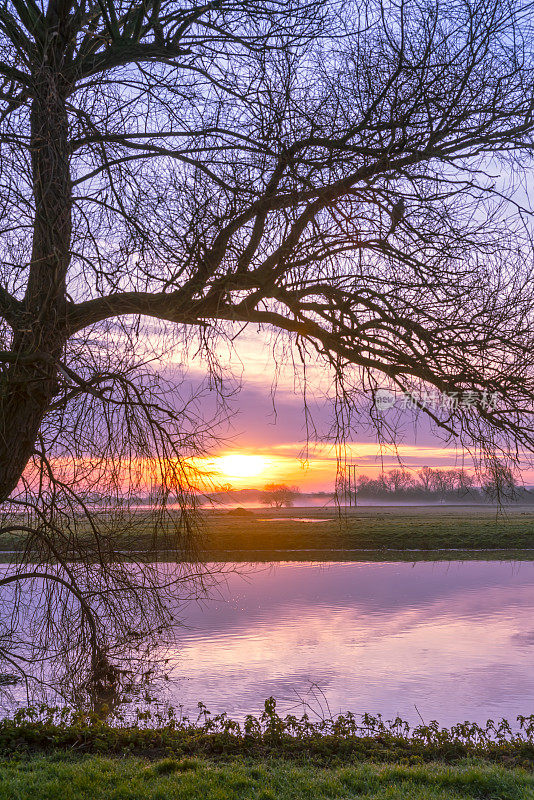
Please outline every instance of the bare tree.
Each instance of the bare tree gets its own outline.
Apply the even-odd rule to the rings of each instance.
[[[516,479],[510,468],[500,463],[493,463],[483,476],[482,483],[482,492],[491,501],[500,503],[504,500],[509,501],[517,500],[519,495],[519,487]]]
[[[430,492],[433,487],[433,477],[434,471],[431,467],[427,466],[423,466],[418,472],[418,477],[421,484],[425,492]]]
[[[381,478],[390,491],[397,492],[400,490],[406,490],[411,488],[416,484],[413,477],[406,469],[391,469]]]
[[[457,491],[461,494],[466,494],[472,489],[475,484],[475,477],[464,469],[456,470],[456,487]]]
[[[534,128],[532,39],[527,6],[507,0],[436,2],[373,0],[351,4],[233,0],[178,4],[170,0],[10,0],[0,7],[1,287],[0,499],[7,504],[3,538],[16,534],[24,542],[16,573],[0,582],[19,590],[31,580],[51,586],[50,606],[65,608],[66,594],[78,624],[62,626],[88,644],[96,673],[110,663],[110,641],[133,642],[126,616],[139,620],[137,636],[163,621],[159,575],[140,559],[135,570],[119,564],[115,556],[129,532],[140,529],[120,500],[152,476],[154,484],[178,492],[183,512],[194,504],[196,482],[186,458],[200,451],[198,400],[180,396],[162,377],[167,353],[201,350],[213,385],[222,389],[213,342],[250,324],[286,334],[301,358],[325,363],[335,382],[340,439],[362,392],[386,386],[402,393],[430,387],[462,401],[440,412],[424,407],[445,435],[457,435],[477,453],[517,459],[532,447],[533,347],[529,218],[512,178],[522,179]],[[189,530],[187,514],[153,526],[154,543],[173,544]],[[95,516],[85,498],[96,490],[115,497],[114,512]],[[14,631],[8,626],[1,653],[23,668],[9,644]],[[83,651],[68,634],[65,646]],[[31,579],[26,564],[40,564]]]
[[[280,484],[273,483],[265,485],[263,494],[261,498],[261,502],[266,505],[271,505],[277,509],[286,508],[293,506],[295,500],[300,493],[300,489],[295,486],[289,486],[285,484]]]

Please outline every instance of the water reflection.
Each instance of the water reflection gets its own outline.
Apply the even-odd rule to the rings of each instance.
[[[465,719],[481,722],[492,717],[534,713],[534,562],[358,563],[252,565],[231,576],[209,603],[188,606],[185,616],[186,625],[171,656],[172,674],[177,680],[172,684],[171,701],[193,711],[199,699],[213,712],[226,711],[237,718],[259,711],[265,698],[274,694],[282,711],[293,710],[312,685],[319,685],[332,711],[379,712],[388,717],[397,713],[411,721],[437,719],[443,725]]]

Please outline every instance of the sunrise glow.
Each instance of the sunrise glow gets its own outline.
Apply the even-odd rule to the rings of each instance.
[[[215,466],[216,471],[224,478],[232,479],[253,478],[261,476],[269,467],[269,460],[261,456],[236,453],[232,453],[223,456],[216,459]]]

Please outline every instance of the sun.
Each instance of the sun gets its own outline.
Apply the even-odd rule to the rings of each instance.
[[[250,478],[259,476],[268,468],[268,460],[261,456],[240,454],[229,454],[216,459],[216,470],[226,477],[231,478]]]

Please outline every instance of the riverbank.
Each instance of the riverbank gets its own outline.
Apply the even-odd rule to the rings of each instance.
[[[462,767],[468,762],[512,768],[525,768],[534,773],[534,715],[522,716],[511,722],[490,720],[484,725],[464,721],[448,728],[433,721],[413,727],[399,717],[386,721],[379,715],[347,713],[313,720],[307,713],[300,717],[290,714],[283,716],[276,711],[276,701],[272,697],[265,701],[263,712],[257,716],[248,715],[241,723],[224,714],[213,715],[200,703],[196,720],[175,713],[172,708],[133,711],[128,718],[112,714],[105,718],[65,708],[42,706],[18,710],[14,716],[0,719],[0,759],[71,755],[135,756],[153,761],[168,757],[176,761],[193,759],[224,760],[283,760],[288,763],[304,763],[322,767],[357,763],[415,765],[434,763]]]
[[[512,800],[534,798],[534,716],[520,717],[513,724],[488,722],[485,726],[464,722],[447,729],[432,723],[413,728],[398,718],[388,723],[377,716],[347,714],[313,721],[307,716],[279,716],[274,699],[268,699],[263,713],[238,724],[225,714],[213,716],[201,705],[197,722],[156,710],[137,713],[136,721],[116,717],[108,722],[91,715],[57,708],[28,708],[0,721],[0,798],[6,800],[62,797],[66,800],[156,800],[308,800],[312,798],[344,799],[362,797],[370,800],[462,800],[473,797]]]
[[[224,715],[212,718],[205,710],[197,723],[141,714],[138,723],[112,725],[93,718],[58,710],[30,710],[0,722],[0,797],[4,800],[29,800],[60,797],[66,800],[161,800],[306,800],[310,798],[388,800],[462,800],[475,797],[514,800],[534,798],[534,716],[517,720],[514,733],[508,724],[480,726],[464,723],[445,730],[432,724],[412,729],[400,720],[385,724],[379,717],[346,715],[314,722],[305,717],[279,717],[273,700],[266,701],[264,713],[239,725]]]
[[[251,758],[227,760],[208,758],[167,758],[153,761],[136,756],[108,757],[55,752],[48,755],[21,756],[0,759],[0,797],[4,800],[34,800],[38,798],[61,798],[65,800],[212,800],[306,800],[323,798],[344,800],[363,797],[369,800],[465,800],[475,798],[498,798],[502,800],[523,800],[534,797],[534,775],[527,770],[470,762],[452,767],[442,763],[407,766],[370,763],[323,766],[307,763],[288,763],[281,759]]]

